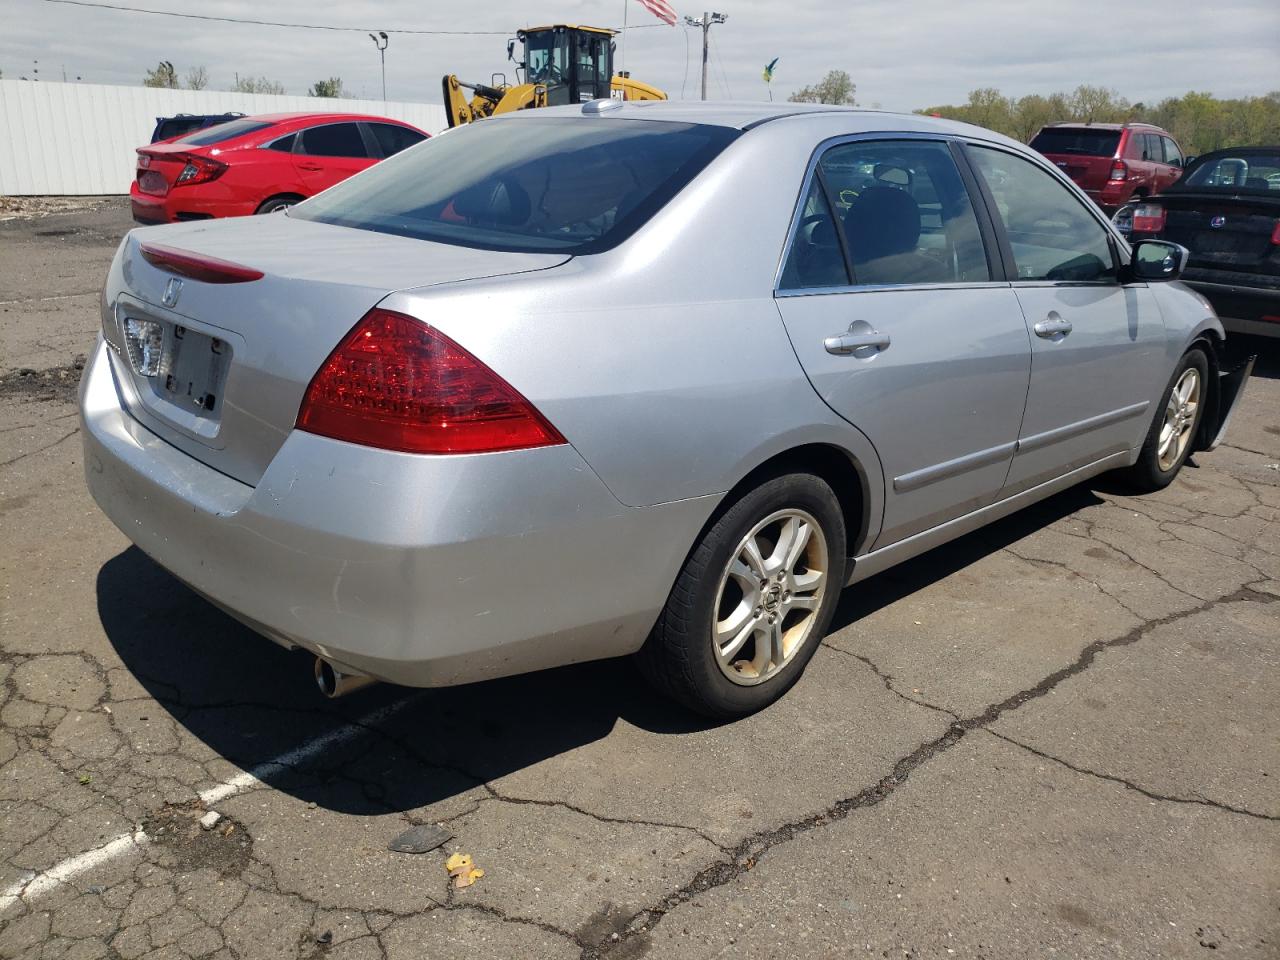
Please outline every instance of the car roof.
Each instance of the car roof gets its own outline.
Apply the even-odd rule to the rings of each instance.
[[[1201,154],[1197,158],[1197,163],[1201,160],[1208,158],[1243,156],[1270,155],[1280,154],[1280,145],[1252,145],[1248,146],[1223,148]]]
[[[387,117],[352,113],[294,112],[249,115],[238,119],[249,121],[279,123],[310,120],[327,122],[340,121],[356,121],[387,122],[408,125],[405,121]]]
[[[583,117],[661,121],[710,125],[746,130],[777,120],[830,118],[844,120],[843,126],[870,132],[909,130],[953,135],[980,136],[985,139],[1013,142],[998,133],[963,122],[918,114],[897,113],[826,104],[717,101],[668,101],[607,101],[604,109],[585,110],[586,105],[574,105],[508,113],[491,119],[508,121],[548,117]]]
[[[1143,122],[1111,123],[1084,121],[1065,121],[1048,124],[1041,131],[1056,129],[1090,129],[1112,131],[1121,131],[1127,129],[1139,129],[1164,132],[1158,125]]]

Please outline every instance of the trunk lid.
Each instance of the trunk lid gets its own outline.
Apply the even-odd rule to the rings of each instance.
[[[1184,245],[1190,252],[1188,266],[1276,275],[1280,270],[1276,246],[1272,241],[1280,214],[1280,203],[1258,198],[1215,195],[1207,192],[1182,194],[1165,193],[1154,200],[1164,208],[1166,217],[1161,238]]]
[[[1083,189],[1095,191],[1101,190],[1107,183],[1112,166],[1116,162],[1112,156],[1094,156],[1066,153],[1045,153],[1047,158],[1066,173],[1073,181]]]
[[[115,308],[103,318],[104,335],[116,348],[113,360],[128,411],[159,436],[210,466],[245,483],[255,485],[292,428],[307,384],[337,343],[378,302],[398,290],[550,268],[570,260],[567,255],[492,252],[301,220],[278,214],[134,230],[126,238],[108,281],[106,299]],[[153,264],[142,255],[143,243],[218,259],[262,271],[263,277],[247,282],[205,282]]]

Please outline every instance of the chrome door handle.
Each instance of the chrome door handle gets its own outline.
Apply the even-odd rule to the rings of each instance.
[[[890,334],[873,331],[869,333],[848,333],[826,338],[823,343],[827,352],[836,355],[848,355],[865,348],[875,348],[881,350],[888,348],[891,342]]]
[[[1059,335],[1065,336],[1071,332],[1073,328],[1071,322],[1055,315],[1034,324],[1033,329],[1036,335],[1045,339],[1051,339]]]

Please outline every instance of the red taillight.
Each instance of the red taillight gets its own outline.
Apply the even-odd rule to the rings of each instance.
[[[142,243],[139,252],[147,262],[164,270],[209,283],[234,283],[254,281],[265,276],[262,271],[220,259],[153,243]]]
[[[1164,229],[1166,221],[1166,211],[1161,205],[1145,203],[1136,205],[1132,212],[1132,225],[1131,229],[1133,233],[1159,233]]]
[[[424,454],[481,453],[555,445],[566,442],[559,432],[521,395],[465,349],[421,321],[405,315],[376,308],[368,313],[334,350],[310,382],[297,417],[297,428],[322,436],[385,449]]]
[[[186,164],[174,182],[174,186],[199,184],[209,182],[218,178],[228,169],[229,165],[221,161],[190,153],[167,153],[158,155],[152,154],[153,159],[161,158]]]
[[[1272,245],[1280,245],[1280,219],[1278,219],[1272,233],[1270,241]]]
[[[1114,181],[1124,181],[1127,177],[1128,173],[1127,164],[1118,160],[1113,162],[1112,166],[1109,173],[1109,180]]]

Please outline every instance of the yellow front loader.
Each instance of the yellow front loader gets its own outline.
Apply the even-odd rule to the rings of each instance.
[[[524,56],[516,65],[517,84],[509,86],[501,75],[495,75],[490,84],[465,83],[452,74],[443,78],[443,95],[450,127],[498,114],[517,110],[576,103],[611,97],[624,100],[666,100],[666,95],[661,90],[631,78],[629,73],[613,74],[614,31],[606,28],[564,25],[554,25],[517,31],[517,38],[523,46]],[[515,40],[508,42],[508,58],[515,61]]]

